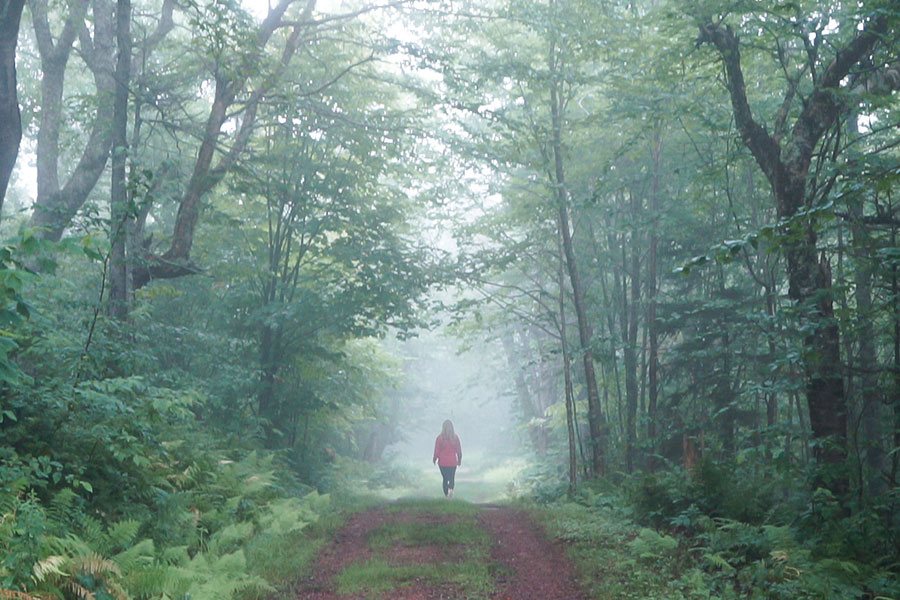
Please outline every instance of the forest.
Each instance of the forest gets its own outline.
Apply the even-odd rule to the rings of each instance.
[[[892,0],[0,0],[0,600],[254,600],[289,598],[752,599],[900,599],[900,37],[900,4]],[[446,502],[430,454],[444,419],[452,419],[462,442],[455,500]],[[536,549],[529,568],[509,568],[502,540]],[[360,547],[360,563],[338,558],[341,539]]]

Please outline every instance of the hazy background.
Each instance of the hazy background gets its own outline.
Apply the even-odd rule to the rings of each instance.
[[[434,443],[444,420],[451,419],[463,446],[463,465],[457,470],[455,496],[469,501],[482,502],[498,500],[506,496],[527,463],[529,453],[515,424],[512,388],[501,346],[490,342],[479,342],[471,346],[448,334],[445,329],[439,329],[397,344],[395,351],[405,359],[405,383],[398,392],[402,399],[403,440],[386,448],[385,458],[411,475],[411,480],[405,487],[388,490],[388,496],[410,495],[434,497],[442,495],[440,473],[432,461]]]

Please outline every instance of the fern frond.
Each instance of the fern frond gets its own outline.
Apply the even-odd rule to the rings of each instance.
[[[86,517],[83,521],[81,537],[91,547],[101,552],[106,552],[105,544],[106,540],[102,524],[97,519],[90,517]]]
[[[78,497],[76,493],[69,488],[64,488],[53,496],[45,510],[48,517],[52,522],[61,525],[67,525],[73,521],[76,513],[74,506]]]
[[[64,556],[54,555],[46,558],[36,563],[33,568],[33,577],[35,581],[40,582],[45,581],[50,576],[60,576],[65,577],[68,575],[60,569],[67,559]]]
[[[106,582],[106,590],[108,594],[112,596],[116,600],[130,600],[130,597],[126,591],[119,584],[112,582]]]
[[[71,556],[76,556],[86,554],[92,551],[91,547],[84,540],[73,533],[69,532],[65,537],[49,537],[46,541],[49,548],[56,554]]]
[[[14,482],[9,483],[0,495],[0,515],[14,514],[20,502],[20,497],[24,484],[22,479]]]
[[[110,527],[106,535],[110,550],[111,549],[127,548],[137,536],[140,526],[140,522],[136,520],[124,520],[116,523]]]
[[[92,592],[73,580],[67,580],[63,587],[73,594],[79,600],[96,600],[96,596]]]
[[[0,589],[0,600],[46,600],[41,596],[35,595],[17,591],[11,590]]]
[[[72,570],[80,574],[87,575],[98,578],[106,579],[109,574],[121,577],[121,571],[116,563],[96,553],[91,553],[86,555],[76,557],[72,559]]]
[[[129,573],[136,569],[144,567],[154,562],[155,548],[153,541],[149,539],[145,539],[127,549],[111,557],[124,573]]]

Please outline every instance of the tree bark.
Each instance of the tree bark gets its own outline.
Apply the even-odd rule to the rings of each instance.
[[[893,311],[893,389],[891,407],[893,414],[893,448],[900,448],[900,280],[897,263],[891,266],[890,285]],[[898,482],[898,471],[900,471],[900,452],[893,451],[892,456],[892,462],[888,488],[894,489]],[[898,241],[898,232],[895,224],[891,229],[891,243],[893,247],[897,247]],[[894,214],[894,204],[889,202],[890,214]]]
[[[637,223],[642,207],[640,196],[630,191],[631,227],[631,259],[629,268],[624,236],[622,248],[622,264],[623,276],[622,289],[623,301],[622,320],[626,400],[626,468],[629,473],[633,472],[635,466],[637,435],[636,423],[638,407],[638,373],[637,346],[639,305],[641,300],[639,240]],[[629,282],[624,280],[627,275]]]
[[[561,232],[557,235],[558,245],[559,264],[558,275],[559,299],[558,303],[560,340],[562,355],[564,379],[564,395],[566,411],[568,450],[568,474],[569,478],[568,493],[570,497],[575,494],[577,483],[577,462],[574,415],[574,391],[571,371],[570,354],[568,345],[567,320],[565,308],[565,286],[564,265],[565,257],[563,249]]]
[[[552,128],[552,147],[554,162],[554,178],[558,215],[558,226],[561,233],[568,274],[572,288],[588,398],[588,418],[591,437],[592,472],[595,477],[605,475],[605,427],[593,359],[592,344],[592,333],[586,310],[584,289],[578,269],[569,221],[569,204],[562,153],[560,102],[557,86],[558,82],[553,81],[550,88],[551,96],[550,101]]]
[[[2,216],[2,208],[11,175],[14,168],[22,135],[21,120],[17,93],[16,50],[19,31],[24,4],[24,0],[0,0],[0,216]]]
[[[114,65],[114,46],[115,32],[113,5],[106,0],[94,0],[94,26],[92,39],[83,23],[89,0],[81,0],[73,5],[59,38],[54,42],[51,34],[46,0],[31,0],[30,7],[42,68],[41,95],[41,120],[37,143],[36,161],[37,167],[37,196],[31,221],[32,226],[38,228],[45,239],[58,240],[97,183],[106,166],[111,142],[112,130],[110,123],[115,92]],[[89,136],[75,169],[62,187],[59,179],[60,137],[65,72],[76,36],[80,38],[81,54],[93,74],[96,91],[96,111]]]
[[[878,365],[872,286],[874,263],[871,253],[871,240],[864,219],[864,198],[851,195],[848,199],[848,212],[850,217],[851,251],[854,261],[853,281],[855,290],[856,311],[855,318],[855,335],[858,345],[858,363],[862,368],[859,378],[859,402],[861,414],[866,471],[863,476],[867,484],[860,483],[860,493],[867,491],[871,497],[876,497],[885,491],[884,470],[886,455],[883,443],[882,400],[875,371]],[[847,122],[847,128],[850,134],[858,134],[856,115],[852,113]]]
[[[654,168],[649,207],[651,219],[647,282],[648,372],[648,443],[652,449],[647,466],[652,470],[656,467],[657,427],[659,387],[658,373],[659,365],[659,330],[657,321],[656,302],[658,283],[658,238],[660,179],[661,171],[660,159],[663,145],[661,132],[657,131],[652,150],[653,164]]]
[[[116,12],[117,46],[116,69],[116,87],[112,123],[113,129],[111,169],[110,232],[111,245],[110,270],[109,314],[113,317],[123,321],[128,318],[130,306],[132,281],[130,260],[133,211],[130,207],[129,196],[126,183],[126,170],[128,151],[127,133],[131,56],[131,0],[117,0]]]
[[[824,133],[834,125],[844,108],[839,91],[851,68],[867,56],[887,31],[887,16],[883,14],[866,24],[845,48],[840,49],[817,81],[794,124],[784,154],[778,139],[769,134],[754,118],[746,94],[738,38],[730,26],[708,23],[701,26],[698,42],[714,44],[724,64],[735,121],[745,143],[769,181],[773,191],[778,215],[784,222],[799,219],[800,235],[787,237],[783,245],[787,265],[790,297],[797,304],[806,334],[803,342],[807,401],[812,431],[816,441],[815,456],[821,466],[831,465],[840,472],[827,474],[820,470],[818,481],[842,497],[846,494],[850,482],[842,471],[847,453],[847,408],[840,366],[840,335],[833,311],[831,292],[831,271],[827,260],[819,255],[814,224],[802,215],[803,210],[811,207],[812,198],[808,197],[807,178],[813,154]]]

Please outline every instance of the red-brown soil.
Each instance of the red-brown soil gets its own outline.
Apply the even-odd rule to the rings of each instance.
[[[507,575],[497,577],[497,591],[492,598],[500,600],[578,600],[585,597],[575,582],[574,572],[560,544],[548,541],[546,537],[523,511],[502,507],[485,507],[480,516],[480,522],[493,538],[492,558],[499,563]]]
[[[478,516],[479,522],[493,540],[490,557],[496,564],[495,592],[492,600],[581,600],[585,597],[575,582],[574,572],[561,546],[548,540],[525,512],[507,507],[485,506]],[[387,523],[407,522],[446,523],[453,520],[452,516],[418,513],[408,514],[376,509],[354,515],[320,554],[313,568],[313,575],[301,583],[289,598],[309,600],[365,600],[366,594],[339,595],[335,590],[334,577],[349,565],[371,559],[374,555],[367,542],[368,534]],[[402,565],[455,562],[462,559],[461,548],[426,545],[422,546],[397,546],[379,551],[378,555],[393,565]],[[466,596],[449,585],[436,585],[428,581],[417,581],[382,596],[391,600],[465,600]]]

